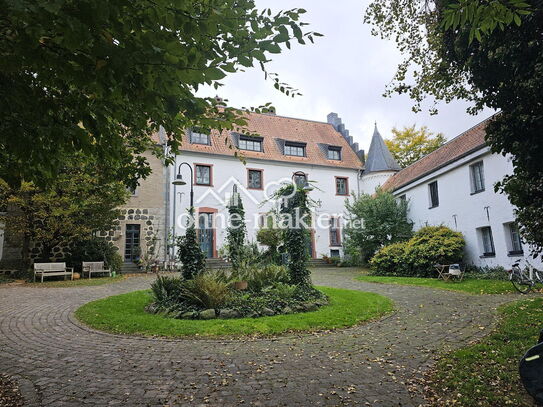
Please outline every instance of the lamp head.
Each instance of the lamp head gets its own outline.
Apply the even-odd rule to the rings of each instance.
[[[178,173],[175,180],[171,183],[174,185],[186,185],[186,183],[183,179],[182,175]]]

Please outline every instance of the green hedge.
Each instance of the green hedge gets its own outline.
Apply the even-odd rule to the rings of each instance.
[[[435,276],[434,264],[450,264],[462,262],[465,241],[461,233],[452,230],[444,226],[428,226],[418,230],[411,239],[405,242],[397,243],[383,247],[373,257],[370,262],[373,275],[413,276],[427,277]]]

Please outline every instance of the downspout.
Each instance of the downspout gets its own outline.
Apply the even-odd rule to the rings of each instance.
[[[165,164],[164,190],[165,212],[164,249],[164,260],[168,260],[168,256],[169,246],[168,248],[170,225],[170,166]],[[163,147],[164,157],[166,158],[169,152],[168,144],[164,142]]]

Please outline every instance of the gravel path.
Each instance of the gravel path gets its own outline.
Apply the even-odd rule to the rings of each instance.
[[[380,320],[345,330],[318,334],[281,336],[273,339],[226,340],[166,340],[112,335],[85,328],[75,318],[73,313],[80,305],[95,299],[149,287],[151,277],[134,277],[109,285],[89,287],[53,288],[17,286],[0,288],[0,372],[15,376],[28,385],[20,387],[27,405],[59,406],[106,405],[140,406],[231,406],[240,405],[263,406],[418,406],[424,403],[412,381],[418,379],[439,351],[460,346],[485,334],[493,326],[496,306],[518,297],[512,295],[480,296],[417,287],[365,283],[354,280],[355,271],[346,269],[316,269],[313,273],[314,284],[374,292],[390,297],[395,301],[397,312]]]

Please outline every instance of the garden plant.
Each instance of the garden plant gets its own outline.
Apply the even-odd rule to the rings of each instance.
[[[185,236],[178,239],[179,258],[183,263],[182,277],[161,276],[152,285],[153,302],[146,307],[147,311],[181,319],[205,319],[273,316],[279,314],[288,314],[296,312],[314,311],[329,302],[326,295],[312,286],[310,278],[310,272],[307,266],[309,233],[307,227],[310,217],[311,200],[306,187],[289,183],[282,186],[276,193],[275,198],[282,203],[279,215],[284,224],[289,226],[282,231],[288,258],[287,266],[272,263],[269,256],[262,256],[255,244],[246,244],[246,234],[243,204],[239,195],[235,191],[229,204],[230,222],[227,235],[226,256],[232,267],[228,270],[205,270],[203,255],[198,245],[194,222],[188,227]],[[244,286],[237,285],[244,281]]]

